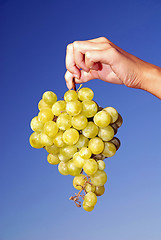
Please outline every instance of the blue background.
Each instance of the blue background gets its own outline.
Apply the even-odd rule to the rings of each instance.
[[[93,80],[83,85],[92,88],[95,93],[95,99],[102,107],[113,106],[120,112],[124,119],[124,124],[119,130],[117,135],[122,142],[122,146],[114,157],[106,160],[106,171],[108,175],[105,194],[99,198],[94,211],[89,213],[74,206],[73,202],[68,199],[75,191],[72,185],[72,176],[61,176],[56,167],[48,164],[45,151],[31,148],[28,141],[29,136],[32,132],[29,125],[30,121],[38,112],[37,104],[45,90],[53,90],[60,100],[67,88],[64,81],[65,65],[65,53],[67,44],[77,40],[84,40],[104,36],[108,38],[118,46],[144,60],[152,63],[161,66],[161,0],[146,0],[132,1],[122,0],[78,1],[26,0],[0,0],[0,49],[1,55],[0,70],[1,92],[0,96],[1,110],[1,131],[0,146],[1,150],[0,157],[1,164],[0,173],[0,240],[51,240],[55,239],[62,240],[102,239],[119,240],[161,240],[161,126],[160,122],[161,116],[161,101],[149,93],[143,91],[106,83],[99,80]]]

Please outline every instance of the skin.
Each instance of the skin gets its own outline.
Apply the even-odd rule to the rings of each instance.
[[[65,78],[68,89],[72,89],[72,80],[74,76],[76,83],[81,83],[86,82],[93,79],[100,79],[107,82],[117,84],[123,84],[129,87],[133,88],[142,89],[151,93],[157,97],[161,99],[161,68],[159,67],[144,61],[129,53],[120,48],[103,36],[99,38],[93,39],[85,41],[76,41],[72,43],[67,46],[66,55],[66,66],[67,70],[65,74]]]

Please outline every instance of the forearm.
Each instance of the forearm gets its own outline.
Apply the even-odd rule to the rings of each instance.
[[[142,78],[141,83],[141,89],[145,90],[151,93],[157,97],[161,99],[161,68],[152,64],[148,63],[146,63],[146,67],[145,67],[141,77]]]

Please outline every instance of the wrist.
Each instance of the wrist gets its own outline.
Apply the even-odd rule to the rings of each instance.
[[[141,76],[141,83],[140,88],[151,93],[161,99],[161,68],[152,64],[148,63],[146,63],[146,65],[143,70]]]

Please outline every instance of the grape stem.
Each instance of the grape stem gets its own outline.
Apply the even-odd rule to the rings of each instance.
[[[76,91],[76,89],[75,78],[73,78],[72,82],[73,86],[73,90]]]
[[[85,178],[87,179],[82,187],[82,185],[77,185],[75,186],[80,186],[81,188],[81,190],[76,194],[75,192],[75,196],[71,196],[69,199],[69,200],[73,200],[77,207],[81,207],[81,201],[79,199],[81,196],[83,200],[86,193],[87,194],[87,190],[86,192],[85,188],[87,184],[93,185],[90,181],[90,176],[86,175]],[[85,193],[81,194],[82,192],[83,190]]]

